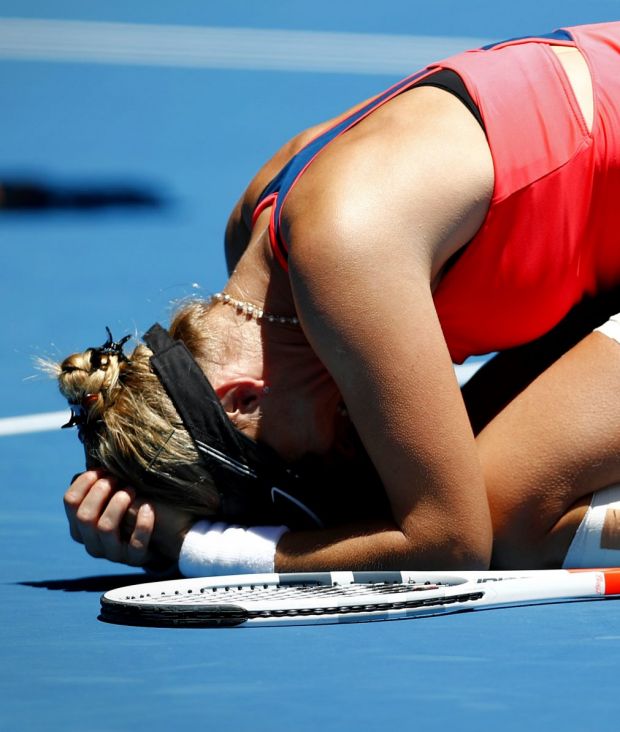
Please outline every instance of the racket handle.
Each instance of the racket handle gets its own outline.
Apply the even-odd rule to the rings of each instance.
[[[572,575],[592,575],[597,577],[597,594],[610,595],[620,595],[620,568],[598,568],[596,569],[574,569],[566,570]]]
[[[551,577],[542,572],[538,574],[522,578],[511,578],[496,582],[484,583],[484,598],[480,601],[481,606],[490,606],[524,604],[558,600],[589,598],[611,594],[620,591],[620,578],[615,574],[610,574],[610,584],[606,587],[606,578],[602,571],[591,570],[577,573],[567,572]]]
[[[620,594],[620,569],[611,569],[602,571],[604,578],[605,586],[604,595],[616,595]]]

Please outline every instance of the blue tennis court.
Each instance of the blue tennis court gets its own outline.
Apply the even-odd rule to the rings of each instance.
[[[57,429],[69,413],[53,382],[36,370],[36,357],[57,358],[104,340],[106,324],[115,335],[143,333],[155,320],[166,322],[176,302],[190,295],[219,291],[225,280],[222,234],[229,212],[252,174],[289,136],[373,94],[428,61],[493,40],[620,17],[619,0],[502,3],[480,0],[426,3],[280,2],[105,2],[2,0],[0,7],[0,180],[6,189],[20,192],[22,207],[0,210],[4,331],[1,343],[0,471],[1,475],[0,729],[12,730],[108,730],[191,728],[243,730],[387,729],[405,726],[423,729],[617,729],[620,656],[619,603],[612,601],[566,603],[389,623],[244,630],[147,629],[108,625],[97,621],[100,594],[110,588],[142,581],[143,574],[87,556],[69,537],[61,499],[72,475],[82,467],[83,453],[74,433]]]

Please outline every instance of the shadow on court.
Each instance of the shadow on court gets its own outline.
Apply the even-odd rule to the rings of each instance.
[[[42,588],[55,591],[72,592],[96,592],[100,593],[123,586],[147,582],[149,578],[142,573],[132,573],[134,574],[114,575],[102,575],[72,579],[54,579],[34,581],[25,581],[14,583],[18,585],[38,588]]]

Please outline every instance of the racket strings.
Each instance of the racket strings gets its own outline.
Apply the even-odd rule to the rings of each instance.
[[[440,589],[444,583],[377,583],[342,585],[284,585],[280,584],[201,587],[157,593],[128,594],[118,600],[129,602],[172,605],[220,605],[224,603],[271,601],[287,602],[293,600],[314,599],[318,600],[332,598],[361,597],[374,598],[384,595],[395,595],[414,592],[423,592]]]

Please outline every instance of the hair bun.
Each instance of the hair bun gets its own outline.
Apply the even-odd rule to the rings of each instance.
[[[130,336],[126,336],[118,342],[114,342],[111,332],[106,328],[108,338],[102,346],[88,349],[81,353],[72,354],[61,363],[58,376],[60,391],[71,404],[80,405],[89,417],[101,417],[106,408],[115,401],[118,392],[122,385],[122,373],[129,362],[122,349],[124,344]]]

